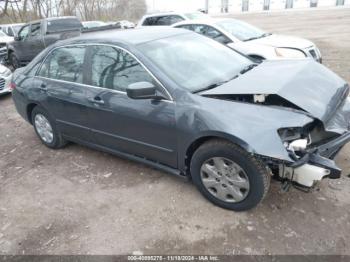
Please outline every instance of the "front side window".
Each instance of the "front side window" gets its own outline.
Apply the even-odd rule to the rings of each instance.
[[[217,42],[197,34],[189,33],[161,39],[138,45],[138,48],[161,70],[178,85],[192,92],[195,92],[217,83],[228,81],[239,75],[241,70],[252,64],[252,61],[229,48]]]
[[[79,83],[83,83],[83,67],[85,52],[86,48],[82,46],[76,46],[74,47],[64,47],[56,49],[50,53],[50,55],[46,59],[39,72],[39,76],[48,78],[53,79],[66,81]]]
[[[30,30],[30,25],[26,25],[28,26],[24,26],[19,33],[19,37],[21,41],[25,40],[29,34]]]
[[[40,23],[35,23],[37,24],[32,24],[31,29],[31,36],[36,36],[40,35],[41,25]]]
[[[153,78],[150,75],[130,54],[120,49],[108,46],[96,46],[92,47],[91,68],[91,84],[95,86],[106,88],[119,91],[125,92],[128,86],[131,84],[139,82],[154,82]]]
[[[208,26],[206,31],[204,35],[205,35],[223,44],[227,44],[231,42],[233,42],[232,41],[220,32],[214,28],[210,26]]]

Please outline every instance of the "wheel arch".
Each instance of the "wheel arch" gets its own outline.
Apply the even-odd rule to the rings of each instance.
[[[233,135],[221,132],[208,132],[210,133],[205,133],[198,136],[194,139],[186,146],[184,154],[184,160],[180,167],[181,170],[185,170],[185,174],[189,176],[190,176],[189,167],[194,153],[199,147],[205,143],[210,140],[217,139],[225,140],[230,142],[239,146],[243,149],[250,153],[254,153],[255,152],[253,148],[247,143],[241,139]]]
[[[34,102],[30,103],[29,103],[26,108],[26,112],[28,120],[29,123],[32,124],[33,124],[32,121],[32,113],[35,107],[39,106],[39,104]]]

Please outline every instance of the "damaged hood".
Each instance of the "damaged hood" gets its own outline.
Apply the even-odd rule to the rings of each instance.
[[[201,93],[201,95],[207,96],[211,96],[250,95],[274,95],[278,99],[287,101],[296,106],[295,108],[303,110],[313,117],[325,122],[329,120],[347,96],[349,88],[345,81],[324,66],[309,59],[304,59],[300,60],[266,61],[244,74],[235,79],[216,88]]]

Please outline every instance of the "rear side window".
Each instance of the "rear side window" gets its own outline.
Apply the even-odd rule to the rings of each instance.
[[[169,26],[176,23],[184,20],[183,18],[177,15],[169,15],[165,16],[161,16],[151,17],[146,18],[144,22],[143,23],[144,26]]]
[[[47,31],[50,32],[54,32],[72,30],[78,30],[82,28],[82,24],[81,23],[78,19],[70,18],[69,19],[65,19],[51,20],[47,22]]]
[[[83,66],[86,48],[82,46],[76,47],[64,47],[54,50],[46,59],[39,72],[39,76],[48,78],[53,79],[66,81],[79,83],[83,83]]]
[[[108,46],[96,46],[92,47],[91,66],[91,85],[125,92],[127,87],[131,84],[144,81],[153,83],[153,79],[145,69],[128,53],[120,49]]]

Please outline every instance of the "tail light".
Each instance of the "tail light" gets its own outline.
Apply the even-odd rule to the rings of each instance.
[[[11,90],[12,90],[16,89],[16,85],[15,82],[10,82],[9,86]]]

